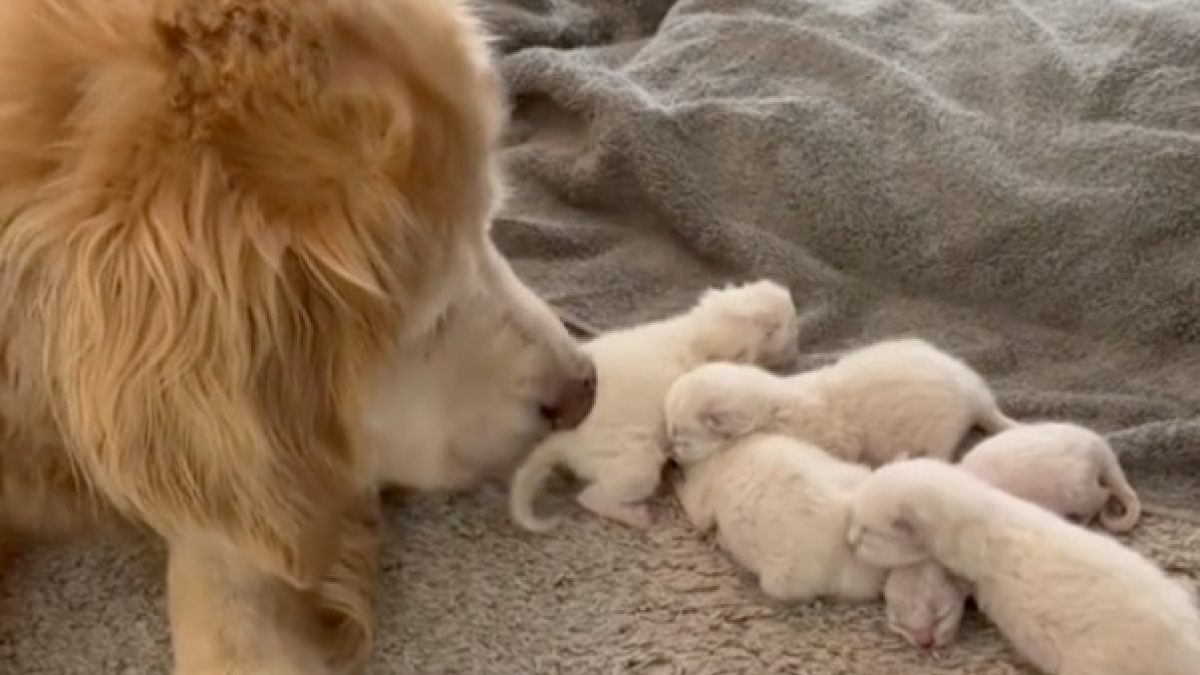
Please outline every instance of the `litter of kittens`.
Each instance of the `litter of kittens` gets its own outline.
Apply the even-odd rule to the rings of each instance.
[[[697,534],[714,542],[714,555],[724,554],[759,586],[765,604],[881,603],[889,631],[932,656],[954,643],[958,624],[976,610],[997,626],[1025,661],[1052,675],[1131,675],[1131,663],[1146,675],[1194,675],[1200,661],[1200,618],[1191,593],[1145,557],[1091,526],[1095,523],[1114,533],[1127,533],[1139,523],[1143,507],[1104,436],[1068,420],[1015,420],[1001,411],[984,377],[962,360],[919,338],[901,337],[865,345],[828,364],[785,375],[771,369],[754,349],[682,359],[696,333],[662,330],[679,317],[605,336],[596,333],[590,344],[619,344],[605,357],[596,349],[600,394],[591,425],[548,440],[605,467],[603,473],[578,460],[595,484],[626,474],[654,475],[645,488],[625,494],[615,490],[599,510],[581,494],[580,505],[623,525],[646,529],[654,524],[639,515],[662,481]],[[774,329],[787,333],[790,355],[771,350],[772,361],[798,360],[796,340],[803,327],[792,311]],[[936,524],[942,522],[965,540],[939,538]],[[642,455],[656,458],[646,470],[632,471]],[[750,329],[741,329],[747,347],[762,337]],[[513,493],[514,503],[532,500],[528,487]],[[879,493],[898,505],[881,511]],[[635,439],[641,450],[635,454],[621,443]],[[1076,572],[1086,581],[1062,582]],[[1070,598],[1053,586],[1070,585]],[[1138,617],[1136,628],[1125,626],[1128,617]]]

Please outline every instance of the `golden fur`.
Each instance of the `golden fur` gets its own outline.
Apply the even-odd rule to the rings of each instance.
[[[473,330],[461,316],[484,304],[497,273],[519,285],[491,245],[486,226],[500,191],[493,155],[504,121],[501,92],[477,29],[453,0],[6,0],[0,4],[0,291],[6,299],[0,341],[0,540],[17,533],[60,533],[115,520],[148,527],[169,543],[171,615],[178,673],[309,673],[361,661],[371,641],[377,532],[371,515],[381,451],[403,466],[404,444],[381,447],[363,426],[379,378],[403,388],[406,362],[436,349],[445,334]],[[588,376],[588,363],[547,320],[545,305],[526,297],[492,311],[529,349],[550,344],[540,362],[519,372],[493,368],[485,378],[525,381],[519,413],[528,419]],[[509,439],[508,454],[545,431],[530,421]],[[326,646],[306,656],[300,645]]]

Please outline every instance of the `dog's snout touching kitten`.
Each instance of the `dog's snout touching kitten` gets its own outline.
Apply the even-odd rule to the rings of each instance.
[[[542,406],[542,413],[555,431],[563,431],[575,429],[588,417],[595,403],[597,387],[597,375],[594,363],[589,358],[578,373],[574,373],[564,378],[552,400]]]
[[[552,417],[557,430],[535,446],[515,472],[510,482],[510,511],[515,522],[530,532],[545,532],[560,522],[561,516],[546,518],[534,514],[533,503],[544,481],[560,466],[587,484],[575,498],[581,507],[611,521],[639,529],[649,527],[653,521],[646,501],[659,490],[664,463],[663,395],[681,374],[704,363],[723,360],[759,364],[796,349],[796,310],[789,289],[766,279],[752,283],[705,290],[691,307],[655,321],[600,333],[581,345],[588,358],[588,377],[563,389]],[[561,358],[578,376],[585,364],[568,353]]]

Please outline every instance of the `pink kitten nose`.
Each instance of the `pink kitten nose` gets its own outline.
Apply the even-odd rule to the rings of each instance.
[[[918,647],[922,649],[930,649],[934,646],[935,642],[933,635],[931,631],[919,631],[914,635],[914,639]]]

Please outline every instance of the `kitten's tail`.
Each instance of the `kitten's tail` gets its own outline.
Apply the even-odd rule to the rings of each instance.
[[[537,495],[544,483],[562,460],[562,448],[558,437],[551,437],[537,446],[514,474],[509,489],[509,507],[511,518],[519,525],[530,532],[541,533],[548,531],[558,524],[560,518],[538,518],[534,508]]]
[[[1018,426],[1019,422],[1009,417],[1003,413],[990,387],[981,375],[973,373],[978,380],[978,384],[975,390],[976,394],[976,425],[988,435],[993,435],[1012,428]]]
[[[1012,428],[1019,425],[1019,422],[1009,417],[1003,413],[987,380],[978,372],[964,363],[959,368],[958,377],[960,385],[968,396],[973,399],[975,414],[975,425],[990,436]]]
[[[1116,455],[1111,449],[1103,453],[1104,461],[1100,478],[1102,483],[1112,494],[1120,504],[1122,510],[1119,514],[1112,511],[1108,503],[1101,512],[1099,518],[1103,526],[1111,532],[1120,533],[1130,532],[1140,520],[1141,510],[1140,498],[1127,479]]]
[[[985,405],[981,406],[977,420],[977,424],[983,431],[989,435],[993,435],[1018,426],[1019,422],[1003,413],[994,399],[990,399]]]

